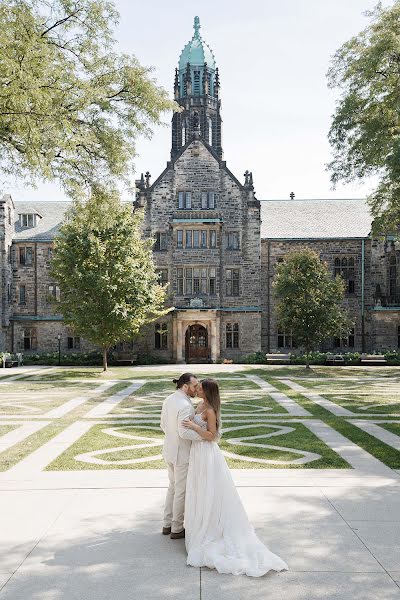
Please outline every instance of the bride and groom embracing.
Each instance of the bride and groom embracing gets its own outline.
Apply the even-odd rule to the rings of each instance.
[[[161,417],[161,428],[165,434],[163,456],[168,468],[169,485],[165,504],[163,528],[162,533],[174,539],[185,538],[188,565],[215,569],[221,573],[259,577],[271,570],[280,571],[288,568],[285,562],[266,547],[259,539],[249,521],[236,489],[229,469],[218,445],[221,433],[220,399],[218,383],[212,379],[205,379],[200,382],[192,373],[185,373],[173,380],[177,390],[164,400]],[[196,410],[191,402],[196,395],[200,400]]]

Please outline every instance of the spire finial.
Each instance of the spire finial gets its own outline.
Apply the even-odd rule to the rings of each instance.
[[[200,20],[198,16],[195,16],[194,19],[194,25],[193,25],[195,32],[195,37],[199,37],[200,35],[199,30],[200,32]]]

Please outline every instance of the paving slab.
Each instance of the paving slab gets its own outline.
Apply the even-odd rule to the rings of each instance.
[[[320,487],[325,496],[346,521],[369,521],[378,523],[387,522],[400,522],[400,488],[398,484],[381,488],[348,489],[329,487]]]
[[[363,574],[347,573],[328,573],[324,572],[316,573],[290,571],[279,573],[271,572],[262,578],[251,579],[244,576],[235,577],[226,575],[220,575],[213,571],[202,569],[201,576],[201,600],[208,600],[263,600],[363,600],[400,600],[400,589],[388,574],[367,573]]]
[[[400,573],[400,522],[380,522],[350,521],[349,525],[370,551],[382,565],[385,569],[391,573]]]
[[[252,521],[258,536],[272,551],[282,557],[288,565],[290,570],[313,572],[345,572],[352,573],[369,572],[384,573],[385,570],[348,524],[341,520],[323,519],[317,517],[314,522],[302,523],[301,519],[297,520],[294,524],[285,526],[267,518],[264,523]]]

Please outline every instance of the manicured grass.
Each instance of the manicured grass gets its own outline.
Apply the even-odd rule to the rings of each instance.
[[[391,468],[396,469],[400,469],[400,452],[392,448],[371,435],[352,425],[351,421],[334,415],[328,411],[277,380],[268,378],[268,381],[288,396],[292,398],[299,404],[305,408],[314,416],[322,420],[331,427],[374,456]]]
[[[125,438],[119,438],[106,434],[104,430],[112,428],[119,432],[152,439],[156,438],[162,440],[163,435],[160,429],[154,430],[139,426],[129,427],[125,425],[104,423],[93,425],[91,429],[46,468],[46,470],[83,470],[126,469],[149,468],[165,468],[165,464],[163,460],[153,461],[146,463],[124,464],[116,464],[115,460],[128,460],[134,458],[141,458],[147,456],[153,456],[162,453],[162,446],[135,449],[134,446],[142,444],[147,442]],[[75,457],[80,454],[97,450],[103,450],[107,448],[125,447],[128,446],[133,446],[131,450],[123,450],[117,453],[108,453],[100,456],[104,460],[110,461],[110,465],[92,464],[75,460]]]
[[[348,463],[332,450],[301,423],[293,423],[274,421],[274,424],[293,428],[293,431],[282,435],[255,439],[254,443],[295,449],[313,452],[320,454],[321,458],[305,464],[279,464],[251,463],[227,457],[228,465],[234,468],[311,468],[315,469],[322,468],[351,468]],[[245,429],[224,432],[220,445],[221,449],[246,457],[259,458],[270,460],[288,461],[298,459],[301,455],[283,450],[229,444],[227,440],[234,438],[240,438],[251,436],[267,435],[277,430],[269,424],[250,426]],[[247,440],[251,444],[252,440]]]
[[[17,428],[20,425],[15,425],[1,424],[0,422],[0,437],[13,430]]]
[[[396,423],[385,423],[379,424],[379,426],[396,435],[400,436],[400,421]]]

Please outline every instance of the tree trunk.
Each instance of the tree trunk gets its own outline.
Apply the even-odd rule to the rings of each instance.
[[[309,358],[309,349],[310,348],[306,347],[306,369],[310,369]]]
[[[103,347],[103,370],[104,372],[107,371],[107,348],[105,347]]]

